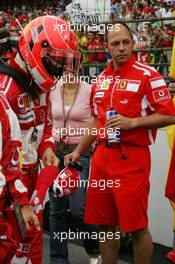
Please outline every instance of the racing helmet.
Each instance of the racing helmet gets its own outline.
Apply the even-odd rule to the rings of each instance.
[[[19,41],[19,51],[26,65],[34,80],[40,88],[47,90],[51,89],[55,84],[61,77],[64,72],[68,72],[77,73],[79,69],[80,59],[80,53],[78,50],[78,46],[76,36],[73,30],[69,26],[67,22],[60,18],[55,16],[48,16],[44,16],[38,17],[25,26],[21,37]]]

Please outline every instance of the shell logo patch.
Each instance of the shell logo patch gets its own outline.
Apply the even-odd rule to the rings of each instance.
[[[98,84],[98,89],[101,90],[108,90],[109,88],[110,82],[106,80],[102,81],[104,82],[100,81]]]
[[[110,83],[108,81],[104,81],[103,84],[103,88],[101,89],[105,90],[108,90],[109,88]]]

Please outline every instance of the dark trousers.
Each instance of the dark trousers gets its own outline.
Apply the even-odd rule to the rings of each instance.
[[[68,258],[68,241],[66,237],[67,228],[65,218],[66,212],[69,206],[72,215],[77,227],[78,231],[83,232],[83,233],[87,232],[88,236],[83,237],[83,245],[88,255],[93,256],[100,254],[99,249],[99,244],[98,239],[91,238],[91,234],[97,233],[99,232],[97,226],[93,225],[89,225],[84,223],[84,213],[86,193],[86,189],[88,181],[89,172],[90,154],[89,152],[86,152],[81,155],[80,159],[80,163],[83,167],[83,169],[80,173],[81,184],[77,191],[69,196],[59,198],[55,198],[50,188],[49,192],[50,202],[50,263],[54,264],[58,264],[69,263]],[[64,168],[64,157],[61,152],[57,152],[57,156],[59,157],[60,161],[60,170]],[[65,239],[61,239],[61,236],[64,232],[63,238]]]

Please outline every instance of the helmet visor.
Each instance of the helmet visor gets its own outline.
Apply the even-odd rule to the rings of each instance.
[[[42,61],[44,66],[46,70],[49,74],[51,76],[58,79],[64,74],[62,73],[77,73],[79,69],[80,61],[80,52],[66,51],[59,50],[55,50],[51,49],[51,50],[48,49],[43,52]]]

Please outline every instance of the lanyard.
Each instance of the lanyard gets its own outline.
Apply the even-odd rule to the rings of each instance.
[[[66,128],[67,121],[69,120],[70,114],[75,103],[77,96],[80,85],[78,82],[76,89],[76,92],[75,90],[73,101],[68,110],[67,115],[65,112],[64,97],[64,88],[65,88],[64,84],[62,85],[61,90],[62,104],[63,120],[63,128]],[[64,135],[63,134],[61,138],[62,140],[60,141],[65,141],[67,135],[67,131]]]

